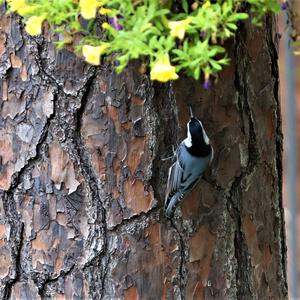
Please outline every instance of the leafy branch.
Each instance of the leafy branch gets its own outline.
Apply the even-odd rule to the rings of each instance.
[[[246,5],[250,6],[252,24],[260,26],[264,15],[269,12],[280,12],[280,4],[275,0],[215,0],[211,2],[204,0],[184,1],[170,0],[46,0],[6,0],[7,12],[21,14],[26,24],[26,31],[33,36],[42,34],[43,23],[47,22],[53,32],[60,33],[59,39],[56,43],[60,49],[67,44],[83,57],[88,62],[95,65],[100,65],[102,55],[111,56],[116,62],[116,72],[122,72],[131,60],[140,59],[149,64],[151,79],[164,82],[179,78],[177,73],[189,75],[195,79],[203,78],[207,88],[211,76],[215,76],[224,66],[230,63],[223,45],[224,41],[234,35],[240,22],[250,17],[242,8]]]

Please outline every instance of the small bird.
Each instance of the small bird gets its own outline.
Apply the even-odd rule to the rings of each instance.
[[[190,106],[190,119],[187,125],[187,138],[182,141],[176,151],[176,162],[169,168],[169,172],[166,193],[164,211],[167,218],[172,218],[177,206],[190,191],[194,188],[213,159],[213,150],[208,137],[200,120],[193,116],[193,112]]]

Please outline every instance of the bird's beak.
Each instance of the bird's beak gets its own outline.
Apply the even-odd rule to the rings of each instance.
[[[189,105],[189,108],[190,118],[193,118],[193,113],[191,105]]]

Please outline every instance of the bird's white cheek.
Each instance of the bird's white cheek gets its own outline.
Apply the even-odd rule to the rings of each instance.
[[[190,148],[192,145],[191,139],[192,138],[188,137],[183,141],[186,147]]]
[[[209,145],[210,140],[209,139],[204,129],[203,130],[203,134],[204,140],[207,146],[208,145]]]
[[[184,139],[183,143],[184,143],[186,147],[190,148],[192,145],[192,141],[190,132],[189,127],[189,122],[187,125],[187,137],[188,138]]]

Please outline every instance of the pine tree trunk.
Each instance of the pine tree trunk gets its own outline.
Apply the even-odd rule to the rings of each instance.
[[[286,270],[286,253],[281,193],[282,161],[282,143],[278,83],[276,38],[273,18],[269,16],[261,29],[242,24],[236,39],[227,44],[232,62],[220,75],[216,84],[208,91],[203,90],[200,83],[185,78],[170,84],[151,83],[148,76],[139,74],[139,63],[132,63],[121,75],[116,75],[111,64],[104,62],[100,68],[91,67],[67,50],[56,51],[52,41],[56,38],[45,29],[44,37],[32,38],[27,36],[18,18],[5,15],[2,7],[0,22],[0,72],[1,76],[0,137],[0,187],[1,191],[0,214],[0,287],[1,299],[203,299],[287,299]],[[195,115],[202,120],[215,150],[215,157],[211,167],[197,187],[176,212],[173,223],[165,219],[162,210],[168,169],[172,161],[161,159],[172,154],[172,145],[176,146],[185,135],[188,116],[188,103],[192,105]]]

